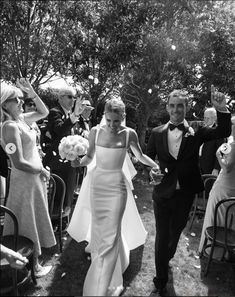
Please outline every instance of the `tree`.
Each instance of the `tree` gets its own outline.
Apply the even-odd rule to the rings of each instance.
[[[1,78],[10,81],[15,81],[17,77],[27,76],[36,88],[42,83],[51,78],[57,71],[61,61],[60,49],[56,48],[57,32],[60,26],[61,14],[64,8],[65,2],[61,1],[51,1],[47,0],[43,1],[36,0],[18,1],[10,1],[4,0],[0,2],[1,11],[0,20],[2,36],[1,61]]]

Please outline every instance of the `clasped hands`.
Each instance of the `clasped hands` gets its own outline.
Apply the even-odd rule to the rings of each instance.
[[[149,173],[150,177],[150,182],[151,184],[156,185],[160,184],[162,180],[164,175],[161,172],[161,171],[159,167],[153,167],[150,171]]]

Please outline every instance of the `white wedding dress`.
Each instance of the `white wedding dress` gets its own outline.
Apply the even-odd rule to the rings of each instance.
[[[86,277],[83,290],[83,296],[96,296],[119,295],[123,288],[123,273],[129,265],[129,251],[145,243],[147,233],[140,218],[134,199],[132,192],[131,174],[129,169],[130,165],[130,161],[127,157],[127,148],[129,133],[127,128],[126,139],[126,147],[120,148],[113,148],[103,147],[96,144],[95,163],[91,164],[88,168],[87,174],[83,181],[79,196],[67,231],[73,239],[79,242],[85,240],[89,241],[89,249],[91,252],[91,264]],[[96,143],[99,132],[99,128],[96,137]]]

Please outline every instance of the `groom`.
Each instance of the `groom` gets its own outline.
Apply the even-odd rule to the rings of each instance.
[[[168,279],[168,266],[169,262],[174,256],[181,233],[186,224],[195,194],[203,190],[203,185],[198,164],[199,150],[200,146],[205,142],[215,139],[223,138],[229,136],[231,131],[231,116],[226,107],[226,102],[224,94],[215,91],[214,85],[211,88],[211,102],[217,112],[218,124],[217,128],[201,127],[195,132],[185,119],[186,113],[189,108],[187,95],[181,90],[175,90],[170,93],[166,107],[170,117],[170,121],[166,124],[153,129],[147,147],[147,155],[154,160],[157,156],[161,171],[164,175],[159,184],[155,186],[152,197],[153,201],[156,224],[155,257],[156,276],[153,280],[155,287],[152,293],[156,296],[162,296],[165,290]],[[155,176],[156,181],[158,176]]]

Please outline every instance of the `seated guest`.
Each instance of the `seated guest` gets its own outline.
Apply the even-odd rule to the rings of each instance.
[[[1,244],[0,243],[1,259],[6,258],[7,262],[9,263],[12,268],[21,269],[28,263],[28,259],[25,257],[23,257],[20,253],[13,251],[15,250],[10,249],[5,246]]]
[[[220,148],[217,150],[216,155],[221,167],[221,170],[210,192],[207,206],[203,225],[199,247],[199,252],[201,254],[205,238],[205,229],[210,226],[213,226],[214,222],[214,213],[216,204],[220,201],[227,198],[235,197],[235,144],[234,140],[230,143],[231,147],[231,152],[228,154],[221,154]],[[219,219],[216,224],[220,225],[224,223],[224,214],[222,210],[219,214]],[[233,140],[235,137],[235,115],[232,118],[232,132]],[[235,220],[233,220],[233,224],[232,228],[235,229]],[[219,255],[218,251],[217,258]]]
[[[1,85],[1,131],[1,144],[11,161],[11,169],[9,193],[6,206],[13,211],[17,218],[19,226],[19,234],[29,238],[34,242],[35,250],[35,274],[37,278],[45,275],[51,270],[51,266],[41,266],[38,259],[41,254],[41,247],[48,248],[54,246],[56,242],[48,211],[47,190],[46,183],[51,173],[43,167],[36,145],[36,131],[31,127],[32,123],[37,121],[47,116],[48,112],[47,108],[39,97],[35,92],[28,80],[24,78],[20,78],[17,82],[18,88],[14,86],[5,84]],[[27,93],[29,98],[33,98],[37,110],[33,112],[23,113],[23,102],[21,99],[23,96],[23,91]],[[7,215],[4,221],[4,226],[3,235],[13,234],[13,224]]]

